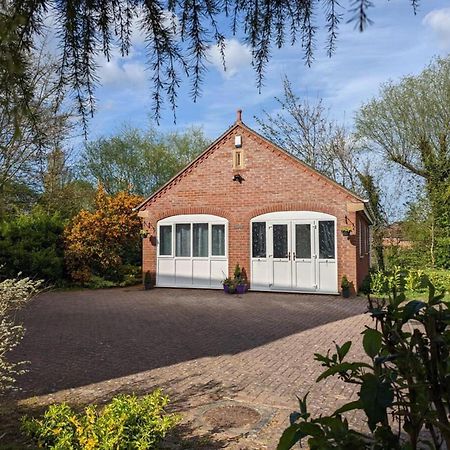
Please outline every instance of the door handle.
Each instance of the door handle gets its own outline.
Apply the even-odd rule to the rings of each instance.
[[[289,262],[291,258],[291,254],[289,251],[288,253],[288,258]]]
[[[294,251],[293,253],[293,259],[295,262],[296,259],[296,255]]]

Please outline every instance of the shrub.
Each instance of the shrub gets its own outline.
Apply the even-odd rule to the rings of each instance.
[[[19,272],[28,277],[34,277],[55,282],[60,281],[64,275],[63,242],[62,238],[64,227],[64,222],[58,214],[48,215],[40,209],[36,209],[32,213],[20,216],[0,224],[0,266],[7,277],[16,277]]]
[[[123,281],[124,277],[122,266],[128,264],[138,265],[140,259],[141,239],[139,234],[141,226],[137,213],[132,211],[132,208],[138,205],[142,199],[140,197],[123,192],[109,197],[100,186],[97,193],[95,201],[96,206],[95,211],[91,212],[83,210],[73,219],[64,232],[65,246],[65,258],[71,278],[76,282],[88,283],[92,276],[98,276],[113,281]]]
[[[318,377],[317,382],[335,375],[346,383],[358,386],[358,398],[342,406],[329,416],[312,417],[307,408],[306,396],[299,400],[299,411],[290,414],[291,424],[284,432],[278,446],[278,450],[286,450],[304,439],[308,439],[309,449],[345,448],[366,449],[395,449],[402,450],[422,448],[442,449],[450,447],[450,424],[448,414],[450,403],[449,381],[450,369],[450,304],[444,301],[444,292],[437,292],[429,277],[422,273],[409,273],[396,267],[391,273],[373,273],[371,279],[371,293],[368,297],[369,311],[375,322],[375,327],[367,327],[363,332],[362,344],[367,357],[367,361],[349,361],[347,356],[352,344],[351,340],[340,346],[335,343],[335,352],[314,355],[326,370]],[[371,434],[363,435],[352,429],[343,415],[352,410],[363,410]],[[405,289],[408,285],[417,288],[427,287],[427,301],[416,300],[406,301]]]
[[[7,361],[7,355],[13,348],[17,346],[24,334],[24,327],[20,324],[16,324],[16,312],[26,304],[38,291],[40,285],[40,281],[33,281],[28,278],[21,279],[7,279],[0,283],[0,395],[14,387],[15,377],[23,372],[22,367],[24,363],[15,363]]]
[[[178,416],[166,413],[164,409],[168,402],[168,397],[163,395],[159,389],[140,398],[134,395],[117,395],[101,411],[94,405],[87,406],[83,413],[76,414],[71,407],[66,404],[56,404],[49,407],[41,419],[29,418],[22,418],[22,429],[41,447],[51,449],[78,450],[113,450],[154,449],[158,448],[158,444],[179,420]]]

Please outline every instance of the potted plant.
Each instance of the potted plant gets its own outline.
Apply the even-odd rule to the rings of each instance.
[[[350,290],[351,284],[348,279],[346,275],[343,275],[341,282],[342,296],[345,298],[349,298],[350,296]]]
[[[234,283],[236,288],[236,292],[239,294],[243,294],[247,291],[248,287],[247,279],[246,274],[244,270],[240,268],[239,264],[237,264],[234,271]]]
[[[148,237],[149,233],[149,231],[144,229],[142,229],[141,228],[140,233],[141,238],[145,239],[146,238]]]
[[[222,281],[223,287],[225,293],[233,294],[235,292],[236,288],[234,281],[234,280],[229,277],[227,277]]]
[[[352,229],[350,226],[344,226],[342,227],[341,228],[341,232],[343,236],[347,236],[347,237],[351,235]]]
[[[144,288],[145,290],[152,289],[153,287],[153,282],[151,274],[149,271],[146,271],[144,275]]]

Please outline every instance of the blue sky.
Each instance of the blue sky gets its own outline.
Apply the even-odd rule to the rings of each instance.
[[[370,16],[374,23],[363,34],[354,29],[354,24],[342,24],[335,54],[331,59],[326,56],[324,32],[318,34],[315,60],[312,67],[307,67],[302,60],[301,48],[297,46],[274,51],[266,75],[264,88],[258,93],[249,49],[233,36],[228,36],[227,59],[227,72],[223,71],[217,49],[211,48],[207,74],[204,81],[202,97],[194,104],[189,94],[189,85],[185,82],[180,90],[176,125],[170,110],[166,109],[160,124],[161,131],[181,129],[194,125],[201,126],[210,138],[216,138],[234,122],[236,109],[243,108],[243,121],[256,128],[254,116],[261,116],[264,110],[268,112],[274,111],[279,107],[273,97],[282,95],[282,80],[285,75],[290,79],[296,93],[302,97],[322,97],[329,108],[332,117],[351,126],[355,110],[377,93],[380,83],[406,75],[419,73],[435,55],[447,55],[450,50],[450,5],[448,1],[438,0],[421,1],[418,15],[414,15],[409,0],[377,0]],[[116,133],[123,124],[143,128],[151,125],[151,86],[146,68],[145,50],[143,37],[137,30],[134,37],[135,45],[130,55],[123,59],[116,53],[109,63],[99,58],[99,73],[101,85],[97,90],[97,112],[90,126],[89,139]]]

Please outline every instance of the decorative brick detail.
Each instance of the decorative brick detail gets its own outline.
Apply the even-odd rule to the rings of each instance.
[[[345,219],[346,215],[351,222],[357,224],[357,212],[347,210],[347,202],[362,202],[359,198],[298,161],[239,122],[233,126],[191,165],[148,201],[142,208],[148,211],[150,222],[156,227],[158,221],[164,218],[181,214],[212,214],[225,218],[229,221],[228,236],[229,274],[233,271],[234,266],[238,263],[249,272],[250,254],[250,219],[261,214],[278,211],[315,211],[331,214],[337,218],[338,276],[338,287],[344,273],[358,287],[368,270],[368,262],[360,260],[357,250],[357,240],[344,238],[339,231],[342,226],[346,225]],[[150,239],[145,239],[143,247],[143,270],[154,274],[156,270],[156,248]],[[245,168],[239,171],[233,170],[232,156],[234,147],[234,139],[235,135],[241,135],[245,161]],[[237,171],[243,178],[242,184],[232,180]]]

